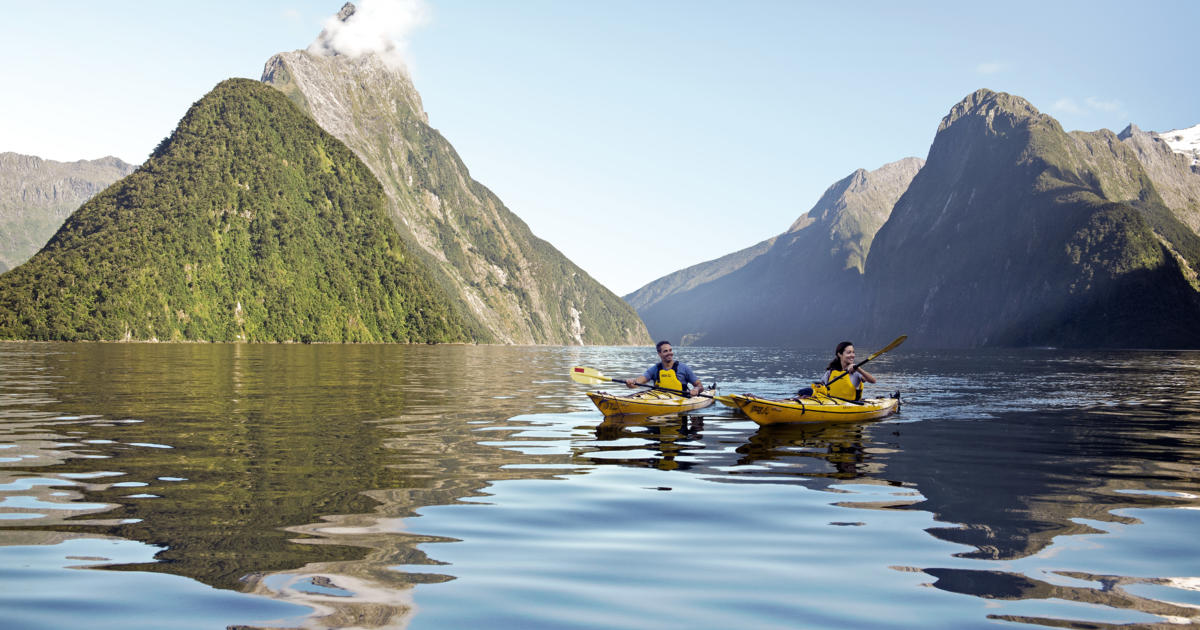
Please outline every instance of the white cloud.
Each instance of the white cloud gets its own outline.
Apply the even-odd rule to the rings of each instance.
[[[1095,97],[1085,97],[1081,103],[1071,98],[1059,98],[1051,107],[1051,110],[1060,113],[1075,115],[1094,113],[1111,114],[1123,111],[1123,104],[1117,100],[1106,100]]]
[[[1006,69],[1005,64],[997,62],[988,62],[984,63],[981,63],[976,66],[976,73],[984,75],[991,75],[999,73]]]
[[[1090,109],[1105,112],[1116,112],[1121,110],[1122,108],[1120,101],[1112,100],[1107,101],[1094,97],[1089,97],[1084,101]]]
[[[356,57],[369,53],[379,54],[387,63],[399,68],[404,68],[408,39],[412,32],[429,22],[430,10],[424,0],[361,0],[352,14],[343,22],[336,14],[325,20],[322,33],[309,47],[309,51],[315,54],[341,54]]]
[[[1063,98],[1056,101],[1051,107],[1053,111],[1071,114],[1079,114],[1083,112],[1083,109],[1073,100],[1069,98]]]

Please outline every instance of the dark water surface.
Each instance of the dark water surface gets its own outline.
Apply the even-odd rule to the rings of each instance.
[[[89,344],[0,344],[0,624],[5,628],[789,628],[1200,627],[1200,353],[1001,351],[939,353],[894,351],[872,363],[877,395],[900,389],[906,402],[899,416],[868,425],[760,427],[720,405],[685,418],[606,423],[566,373],[571,365],[590,365],[616,377],[637,374],[654,359],[652,349],[432,346]],[[825,353],[755,349],[679,348],[679,356],[725,392],[784,393],[817,376]]]

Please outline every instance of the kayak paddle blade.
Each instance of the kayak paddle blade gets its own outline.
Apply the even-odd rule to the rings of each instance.
[[[600,372],[593,368],[581,366],[577,366],[571,369],[570,375],[573,381],[583,384],[599,384],[611,382],[613,380],[606,377]]]

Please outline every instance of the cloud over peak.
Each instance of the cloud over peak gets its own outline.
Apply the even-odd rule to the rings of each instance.
[[[344,55],[356,57],[371,53],[377,54],[387,63],[395,68],[407,71],[407,42],[412,32],[429,22],[430,10],[423,0],[361,0],[359,7],[347,2],[337,14],[325,20],[322,32],[308,48],[309,53],[324,55]]]

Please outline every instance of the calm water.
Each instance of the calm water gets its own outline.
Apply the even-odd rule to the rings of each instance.
[[[923,353],[900,348],[874,362],[875,394],[902,390],[906,403],[899,417],[864,425],[760,427],[720,405],[686,418],[606,423],[566,372],[579,363],[615,376],[635,375],[655,358],[650,348],[564,348],[0,343],[0,619],[4,628],[776,628],[1200,627],[1200,353],[1072,353],[1057,351]],[[783,393],[818,375],[824,352],[679,348],[679,356],[725,392]]]

